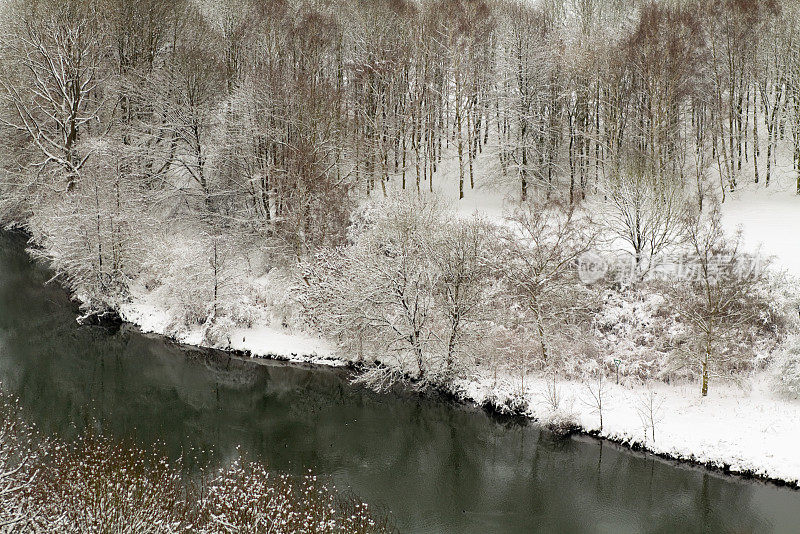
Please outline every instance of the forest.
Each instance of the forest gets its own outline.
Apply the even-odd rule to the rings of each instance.
[[[0,62],[0,223],[29,232],[31,253],[46,262],[90,314],[145,303],[169,315],[164,334],[198,331],[195,343],[230,349],[236,329],[264,326],[316,336],[334,344],[337,356],[362,368],[361,380],[381,390],[400,382],[461,392],[477,374],[507,388],[486,401],[500,411],[525,412],[529,376],[599,380],[616,372],[635,382],[691,380],[704,397],[715,379],[729,380],[777,363],[782,390],[800,392],[800,363],[792,350],[779,349],[796,327],[790,283],[722,224],[722,210],[729,196],[773,187],[782,176],[800,193],[800,3],[769,0],[539,0],[224,1],[14,0],[3,5]],[[468,197],[502,201],[502,213],[471,213],[461,207]],[[586,282],[587,257],[602,275]],[[558,407],[555,385],[547,396]]]

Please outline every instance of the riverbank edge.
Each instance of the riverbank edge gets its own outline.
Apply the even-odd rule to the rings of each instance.
[[[507,421],[516,421],[522,424],[533,422],[558,439],[568,439],[574,435],[606,442],[633,452],[649,455],[675,465],[708,470],[717,474],[796,490],[800,490],[800,480],[789,480],[752,470],[733,469],[729,463],[699,460],[693,455],[678,455],[656,450],[646,443],[627,437],[622,437],[606,434],[597,429],[588,429],[579,424],[571,424],[566,428],[552,429],[534,414],[528,411],[502,411],[492,403],[478,401],[462,391],[457,391],[441,385],[428,385],[423,390],[411,387],[414,381],[412,377],[407,377],[409,381],[403,387],[404,391],[420,395],[440,395],[443,400],[449,400],[460,406],[475,408],[490,417]],[[171,335],[142,330],[139,324],[123,319],[123,323],[134,328],[143,335],[152,335],[178,345],[200,350],[218,351],[242,359],[256,362],[260,360],[265,361],[306,366],[310,368],[337,368],[355,372],[371,369],[373,365],[337,357],[295,353],[288,356],[276,353],[256,354],[249,350],[211,347],[200,344],[187,343]],[[380,393],[386,395],[395,393]]]

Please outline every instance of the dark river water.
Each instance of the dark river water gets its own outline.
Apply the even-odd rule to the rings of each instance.
[[[164,452],[173,456],[184,450],[204,450],[206,462],[226,462],[236,455],[237,448],[279,470],[301,473],[310,469],[371,504],[386,509],[402,532],[459,533],[542,532],[672,533],[693,532],[729,532],[733,533],[800,532],[800,492],[677,465],[583,437],[557,441],[533,425],[508,424],[491,419],[482,412],[431,399],[412,396],[379,395],[349,385],[344,372],[241,360],[223,353],[188,349],[125,327],[113,335],[99,328],[77,326],[75,311],[64,291],[54,284],[44,285],[52,274],[28,261],[21,236],[0,233],[0,382],[20,398],[29,418],[45,431],[70,438],[88,426],[99,427],[104,433],[148,445],[159,442]]]

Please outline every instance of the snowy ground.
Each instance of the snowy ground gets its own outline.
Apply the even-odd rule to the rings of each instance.
[[[800,401],[785,400],[774,394],[768,372],[746,380],[746,386],[720,381],[712,382],[708,398],[701,398],[698,384],[624,384],[604,383],[602,432],[598,410],[588,385],[576,382],[552,382],[544,377],[526,376],[525,399],[528,407],[527,414],[541,421],[570,420],[585,430],[622,443],[637,444],[656,453],[793,483],[800,484]],[[742,224],[746,247],[775,257],[775,266],[795,275],[800,274],[800,235],[794,229],[800,225],[800,199],[794,194],[792,177],[784,173],[768,190],[751,184],[745,192],[729,195],[723,208],[725,226],[731,230]],[[342,365],[346,362],[338,358],[333,344],[311,335],[277,326],[232,329],[229,336],[229,348],[247,352],[257,357],[269,357],[329,365]],[[476,176],[474,189],[469,188],[468,175],[465,200],[457,201],[457,160],[444,161],[435,178],[434,189],[456,213],[463,216],[477,212],[493,219],[500,219],[516,193],[513,184],[489,184],[487,176],[498,171],[482,164],[476,169],[490,169]],[[176,332],[167,308],[156,295],[141,290],[133,293],[133,302],[122,306],[120,312],[124,319],[139,326],[144,331],[167,335],[187,344],[204,345],[205,336],[201,327]],[[478,374],[458,384],[464,398],[481,404],[490,399],[501,402],[520,390],[520,377],[497,380]],[[554,390],[558,396],[557,408],[552,400]]]
[[[755,192],[750,186],[747,190],[738,192],[730,197],[723,206],[723,214],[725,226],[732,231],[741,224],[745,246],[752,250],[760,248],[760,252],[767,256],[771,256],[776,266],[794,275],[800,275],[800,234],[796,230],[800,221],[800,196],[794,194],[793,188],[778,187],[767,189],[759,188]]]
[[[324,340],[309,334],[290,332],[286,329],[272,326],[255,326],[251,328],[235,328],[230,333],[230,342],[227,349],[245,352],[255,357],[279,359],[283,360],[337,366],[344,365],[345,362],[335,356],[334,346]],[[150,294],[142,292],[133,296],[132,302],[121,305],[119,312],[123,320],[136,325],[145,333],[154,333],[172,338],[181,343],[197,346],[209,346],[205,339],[202,327],[198,325],[190,329],[177,331],[172,327],[173,321],[169,311]]]

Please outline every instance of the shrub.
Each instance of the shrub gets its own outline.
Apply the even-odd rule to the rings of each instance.
[[[362,501],[341,495],[312,474],[299,477],[268,471],[261,463],[237,460],[224,467],[196,477],[183,469],[181,459],[171,463],[155,449],[148,451],[132,445],[121,444],[103,436],[88,434],[71,443],[41,440],[18,416],[19,408],[14,398],[0,394],[0,532],[131,533],[196,532],[202,534],[232,533],[380,533],[393,531],[386,518],[375,514]]]
[[[778,391],[787,396],[794,398],[800,398],[800,340],[796,335],[786,340],[780,348],[775,352],[774,356],[773,373]]]

